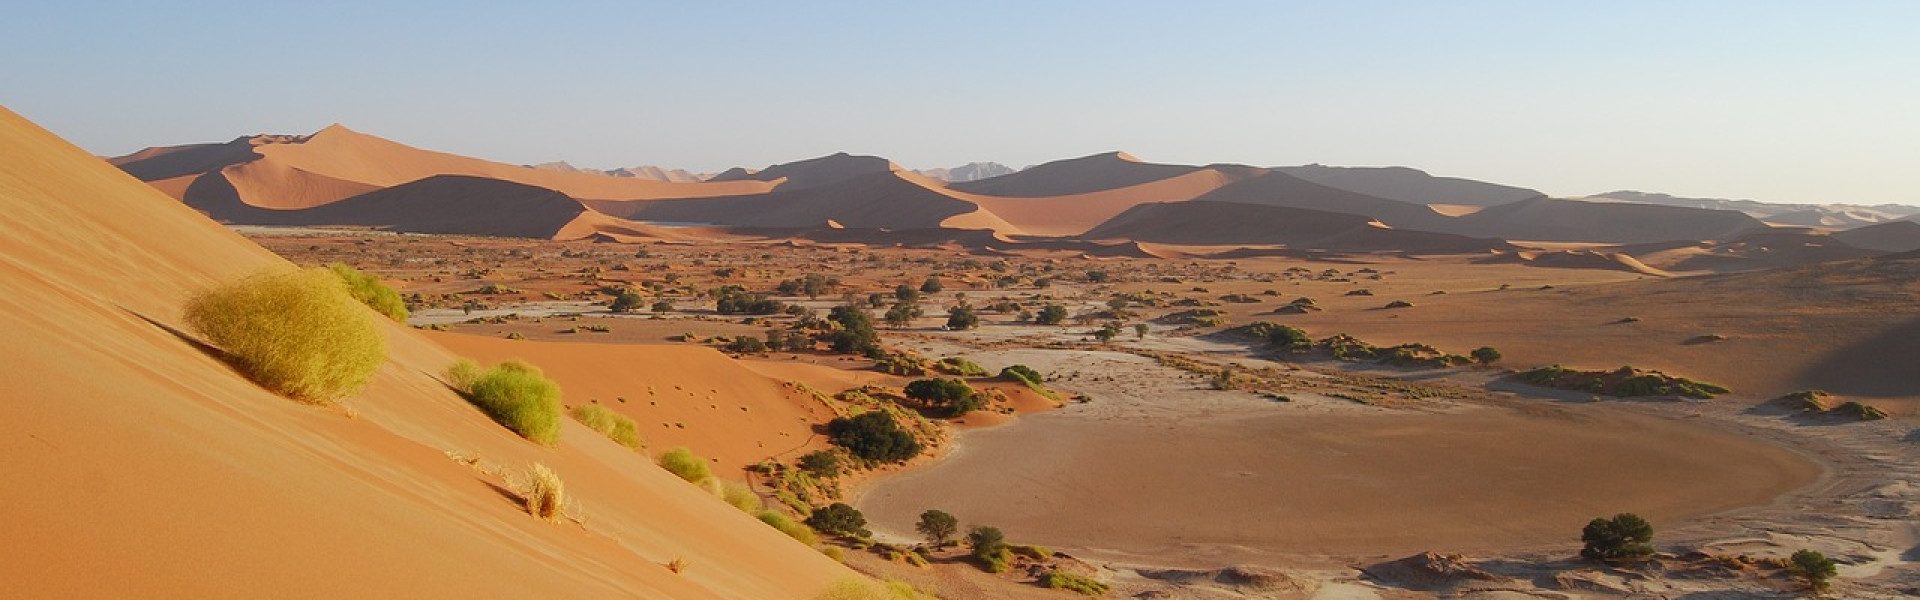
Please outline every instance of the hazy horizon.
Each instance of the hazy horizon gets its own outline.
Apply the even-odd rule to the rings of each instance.
[[[1920,162],[1920,80],[1920,44],[1909,35],[1920,5],[1890,2],[1802,3],[1768,2],[1631,3],[1599,6],[1496,2],[1429,4],[1344,3],[1339,6],[1059,4],[1037,6],[984,2],[961,5],[792,7],[589,4],[530,7],[509,4],[105,7],[76,4],[22,6],[0,28],[0,102],[96,153],[117,156],[146,146],[216,141],[253,133],[309,133],[334,122],[410,145],[513,163],[563,161],[591,169],[651,165],[707,172],[792,161],[841,151],[883,156],[918,170],[989,160],[1016,167],[1120,149],[1152,162],[1399,166],[1577,196],[1629,189],[1685,196],[1805,203],[1920,204],[1920,189],[1904,175]]]

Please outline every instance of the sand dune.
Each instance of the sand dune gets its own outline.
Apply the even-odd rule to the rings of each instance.
[[[1396,228],[1435,230],[1437,225],[1453,220],[1423,205],[1385,199],[1322,185],[1281,172],[1270,172],[1236,182],[1195,198],[1200,201],[1228,202],[1307,209],[1371,217]]]
[[[952,184],[954,189],[968,193],[1007,197],[1038,197],[1072,195],[1133,186],[1187,174],[1200,169],[1196,166],[1161,164],[1143,162],[1124,152],[1118,151],[1049,162],[1006,175],[976,181]]]
[[[533,446],[490,421],[432,377],[455,356],[402,326],[384,325],[391,357],[365,392],[346,400],[357,416],[303,406],[263,391],[177,335],[183,301],[192,290],[284,261],[9,112],[0,111],[0,196],[0,277],[9,292],[0,298],[0,328],[7,330],[5,388],[17,401],[0,404],[11,475],[23,483],[0,490],[10,542],[0,549],[0,577],[21,597],[335,598],[356,596],[437,598],[518,597],[805,598],[849,571],[647,463],[646,459],[569,422],[558,449]],[[515,470],[539,460],[565,477],[584,524],[554,525],[532,519],[499,490],[507,483],[447,457],[450,450]],[[661,565],[677,557],[691,563],[685,574],[673,574]]]
[[[733,170],[719,174],[708,180],[714,182],[741,181],[761,181],[775,184],[780,191],[790,191],[834,183],[865,176],[901,170],[899,166],[886,159],[872,156],[856,156],[842,152],[821,157],[776,165],[757,171]]]
[[[1633,256],[1623,252],[1607,252],[1591,250],[1563,250],[1500,252],[1491,257],[1478,261],[1484,264],[1506,262],[1543,267],[1614,270],[1658,276],[1672,276],[1668,272],[1649,266]]]
[[[1488,208],[1435,226],[1436,230],[1469,235],[1498,237],[1511,240],[1623,243],[1643,243],[1676,240],[1726,240],[1767,228],[1764,223],[1737,211],[1619,203],[1599,203],[1543,198],[1537,198]]]
[[[613,216],[638,220],[707,223],[732,226],[778,228],[824,226],[830,219],[845,227],[862,229],[983,228],[1015,233],[1018,229],[919,175],[899,170],[887,170],[809,187],[786,189],[784,184],[772,193],[742,196],[622,202],[590,201],[586,204]]]
[[[1515,202],[1545,195],[1536,190],[1459,178],[1433,176],[1423,171],[1404,167],[1337,167],[1314,164],[1294,167],[1278,167],[1273,170],[1289,174],[1318,184],[1377,197],[1417,204],[1449,204],[1484,207]]]
[[[1913,221],[1898,220],[1834,233],[1831,237],[1848,245],[1862,249],[1889,252],[1905,252],[1920,250],[1920,224]]]
[[[1006,221],[1028,235],[1062,236],[1079,235],[1133,207],[1148,203],[1186,200],[1194,198],[1237,180],[1236,175],[1219,169],[1205,168],[1175,176],[1129,186],[1061,196],[1033,197],[1003,197],[978,194],[969,194],[963,197]]]
[[[1880,252],[1857,248],[1833,236],[1796,228],[1782,228],[1756,231],[1727,241],[1672,242],[1621,246],[1619,250],[1660,269],[1678,272],[1728,272],[1783,268],[1872,256]]]
[[[1387,228],[1364,216],[1296,208],[1209,201],[1142,204],[1087,232],[1088,239],[1124,239],[1160,243],[1194,245],[1274,244],[1298,248],[1357,251],[1398,250],[1417,254],[1479,252],[1510,247],[1500,240],[1467,238],[1462,236]]]

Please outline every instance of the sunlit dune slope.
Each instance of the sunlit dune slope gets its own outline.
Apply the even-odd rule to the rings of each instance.
[[[365,391],[343,401],[352,413],[309,407],[266,393],[179,335],[183,302],[193,290],[285,262],[10,112],[0,112],[0,246],[0,329],[6,330],[0,428],[11,485],[0,488],[8,543],[0,548],[0,577],[18,597],[313,598],[368,597],[447,598],[514,597],[805,598],[850,571],[650,465],[647,459],[569,421],[556,449],[534,446],[493,423],[433,377],[456,357],[398,324],[383,325],[391,356]],[[534,461],[550,465],[565,479],[581,523],[551,524],[526,516],[502,479],[448,458],[448,451],[479,458],[482,465],[518,471]],[[662,565],[677,558],[689,566],[675,575]]]

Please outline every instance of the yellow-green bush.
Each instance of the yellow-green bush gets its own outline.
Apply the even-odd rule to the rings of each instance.
[[[1048,572],[1041,580],[1041,583],[1048,588],[1072,591],[1089,596],[1102,596],[1108,593],[1109,587],[1105,584],[1088,577],[1059,571]]]
[[[744,484],[731,481],[724,481],[721,486],[721,498],[730,505],[744,512],[751,514],[762,510],[762,502],[759,496]]]
[[[713,476],[707,461],[695,455],[688,449],[684,447],[679,447],[668,450],[656,460],[660,466],[687,481],[698,484],[711,480]]]
[[[529,440],[550,446],[558,441],[561,409],[561,391],[558,384],[549,379],[536,367],[521,361],[508,361],[474,375],[467,366],[470,362],[462,361],[449,368],[448,377],[468,400],[494,420]]]
[[[880,582],[858,577],[848,577],[837,580],[826,590],[815,596],[813,600],[933,600],[934,596],[922,592],[905,582],[894,580]]]
[[[813,530],[802,523],[793,520],[783,513],[771,510],[763,510],[756,515],[759,520],[804,544],[810,546],[814,545],[819,542],[817,534]]]
[[[341,263],[333,263],[328,267],[347,287],[349,294],[355,299],[396,322],[405,322],[408,316],[408,311],[404,301],[398,293],[373,276]]]
[[[642,448],[643,444],[637,432],[637,427],[633,420],[599,404],[588,404],[576,408],[570,413],[573,418],[589,428],[601,433],[622,446],[637,450]]]
[[[236,367],[259,385],[298,401],[325,404],[360,390],[385,360],[385,343],[371,316],[357,305],[342,282],[326,269],[271,270],[198,293],[186,303],[185,323],[229,355]]]

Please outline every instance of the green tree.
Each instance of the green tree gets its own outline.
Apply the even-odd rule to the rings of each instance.
[[[829,311],[828,319],[840,325],[840,329],[831,334],[830,342],[835,352],[868,354],[878,349],[878,335],[872,324],[871,314],[863,307],[852,305],[839,305]]]
[[[1041,309],[1034,319],[1035,323],[1043,325],[1057,325],[1065,321],[1068,316],[1068,310],[1063,306],[1055,304],[1049,304]]]
[[[1817,551],[1804,549],[1794,553],[1789,560],[1789,567],[1793,574],[1807,582],[1810,587],[1816,591],[1825,591],[1830,587],[1832,578],[1837,575],[1837,566],[1835,562]]]
[[[1006,570],[1011,560],[1011,553],[1001,531],[996,527],[974,527],[968,534],[968,543],[972,551],[971,555],[989,572],[998,573]]]
[[[1136,334],[1137,339],[1143,339],[1150,329],[1149,325],[1144,323],[1136,323],[1133,327],[1133,329]]]
[[[937,546],[943,545],[955,536],[958,531],[958,521],[954,516],[943,511],[930,509],[922,513],[916,526],[916,530],[924,536],[932,544]]]
[[[902,301],[892,306],[883,317],[888,325],[897,329],[909,326],[913,320],[924,314],[918,304]]]
[[[1094,331],[1094,335],[1099,342],[1104,343],[1111,342],[1119,333],[1119,329],[1112,324],[1108,324]]]
[[[866,520],[861,512],[847,504],[837,502],[830,505],[814,509],[811,515],[804,521],[807,525],[820,532],[835,535],[859,538],[871,537],[871,532],[865,527]]]
[[[1581,552],[1584,557],[1606,561],[1643,558],[1655,553],[1651,543],[1654,531],[1650,523],[1638,516],[1630,513],[1620,513],[1611,518],[1595,518],[1584,527],[1581,539],[1585,545]]]
[[[947,328],[953,330],[966,330],[976,328],[979,323],[979,319],[973,308],[964,304],[962,304],[948,310]]]
[[[896,299],[901,302],[912,303],[917,303],[920,298],[920,291],[917,289],[907,284],[900,284],[895,288],[894,293]]]
[[[920,292],[932,294],[941,292],[943,288],[942,282],[935,276],[928,276],[919,288]]]

